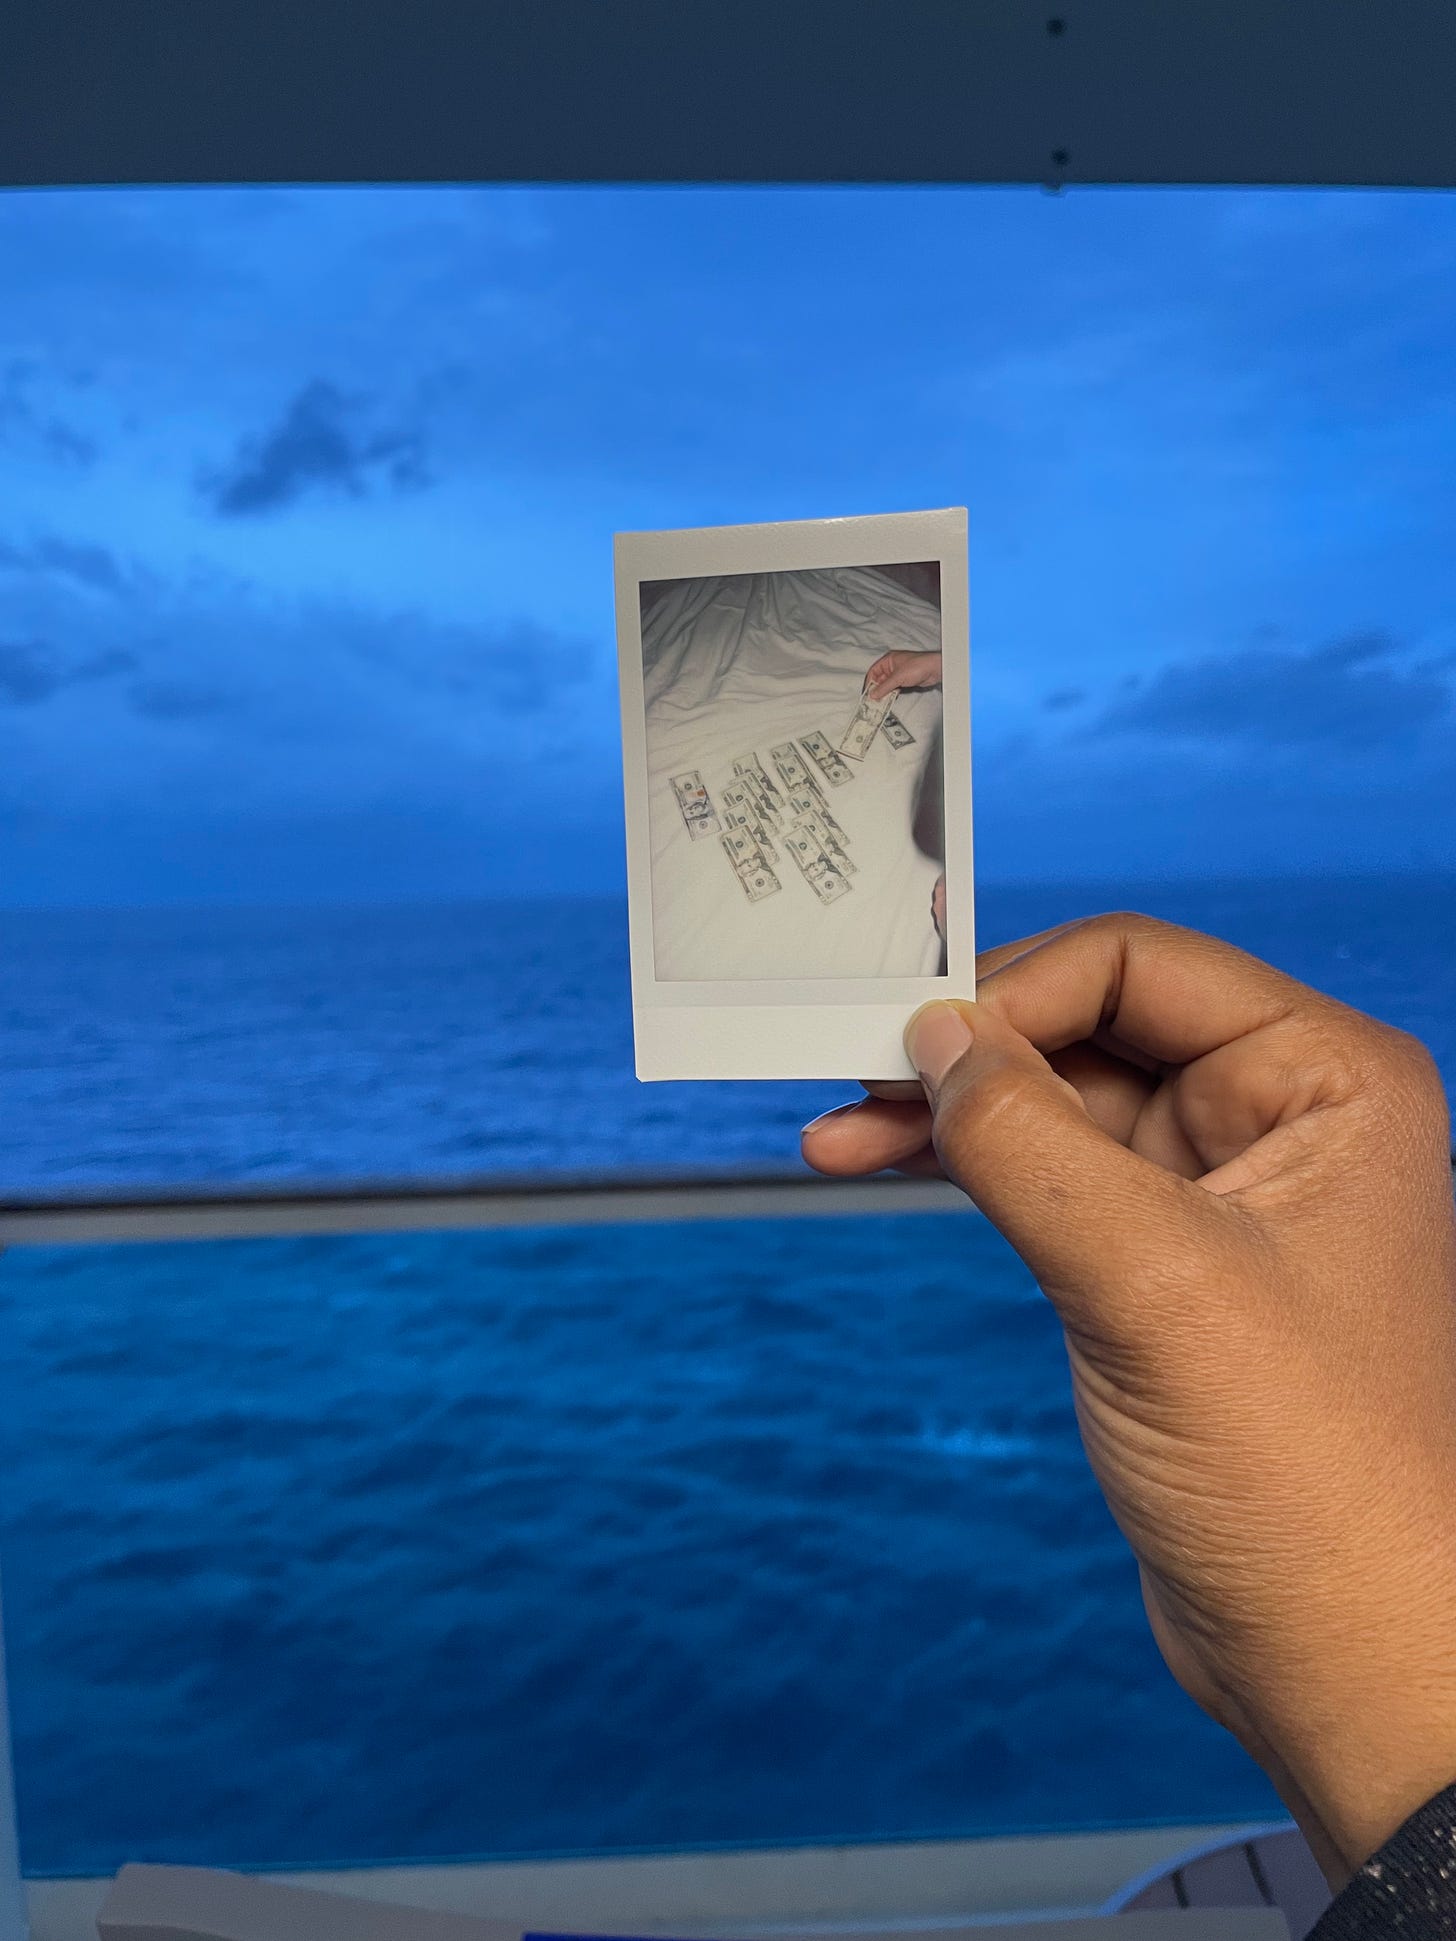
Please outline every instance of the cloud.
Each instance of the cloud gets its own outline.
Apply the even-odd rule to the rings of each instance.
[[[1061,712],[1075,708],[1086,701],[1087,695],[1085,689],[1075,688],[1059,688],[1047,694],[1042,705],[1047,712]]]
[[[1106,709],[1089,734],[1127,733],[1213,742],[1299,747],[1322,744],[1354,755],[1412,740],[1451,712],[1452,692],[1437,661],[1411,667],[1396,661],[1397,645],[1386,633],[1372,631],[1349,634],[1310,651],[1291,652],[1260,645],[1233,654],[1168,665]]]
[[[314,380],[295,396],[278,424],[260,440],[244,440],[229,465],[200,479],[199,488],[215,513],[228,518],[278,511],[316,487],[362,497],[372,482],[397,490],[428,484],[422,431],[395,428],[370,431],[357,423],[364,400],[342,392],[325,380]]]
[[[92,589],[120,595],[127,590],[127,581],[113,554],[99,546],[47,537],[23,548],[0,538],[0,567],[19,572],[60,577]]]
[[[14,707],[34,706],[45,701],[64,688],[126,672],[135,665],[134,657],[121,649],[108,649],[81,659],[68,659],[46,641],[0,641],[0,703]]]
[[[92,680],[132,671],[137,665],[137,657],[130,651],[116,648],[102,650],[77,663],[71,676],[72,680]]]
[[[62,463],[78,467],[89,466],[97,456],[96,443],[38,401],[34,390],[39,368],[32,360],[12,359],[0,372],[0,443],[38,446],[43,454]]]
[[[460,627],[407,614],[354,617],[345,636],[357,658],[387,672],[402,687],[445,707],[467,700],[477,713],[538,716],[554,708],[593,677],[600,659],[591,642],[570,633],[523,618]]]
[[[47,644],[36,642],[0,642],[0,700],[12,706],[32,705],[48,698],[61,683],[56,657]]]
[[[167,721],[198,719],[227,711],[229,698],[219,689],[208,685],[174,680],[161,679],[139,682],[130,688],[127,697],[133,709],[143,717]]]

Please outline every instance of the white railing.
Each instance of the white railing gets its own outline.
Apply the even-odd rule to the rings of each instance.
[[[803,1172],[767,1174],[564,1176],[476,1181],[347,1183],[322,1187],[214,1188],[0,1200],[0,1249],[10,1246],[271,1237],[302,1234],[534,1227],[968,1211],[969,1201],[948,1182],[892,1177],[836,1181]]]

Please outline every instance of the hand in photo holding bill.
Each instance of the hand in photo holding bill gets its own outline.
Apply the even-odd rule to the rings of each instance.
[[[942,680],[942,652],[896,651],[881,655],[870,667],[865,677],[864,692],[873,702],[888,698],[898,691],[940,687]]]

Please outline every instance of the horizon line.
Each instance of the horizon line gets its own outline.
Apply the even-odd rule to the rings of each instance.
[[[126,902],[0,903],[0,918],[36,916],[94,916],[163,913],[370,911],[385,909],[458,909],[504,905],[614,902],[626,907],[626,884],[610,889],[583,889],[544,896],[527,890],[426,896],[397,895],[267,899],[224,897]],[[1366,882],[1389,879],[1456,879],[1456,867],[1425,863],[1368,865],[1270,872],[1222,871],[1206,874],[1155,872],[1139,875],[1002,876],[977,882],[973,894],[1019,891],[1125,888],[1129,890],[1306,883]]]

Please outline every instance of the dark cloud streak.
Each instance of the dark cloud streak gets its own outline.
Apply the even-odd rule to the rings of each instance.
[[[365,400],[345,393],[325,380],[314,380],[293,397],[280,422],[260,440],[244,440],[228,466],[199,480],[199,491],[215,513],[223,517],[253,516],[279,510],[297,501],[311,489],[326,489],[361,498],[373,482],[398,491],[428,484],[423,431],[398,428],[367,430],[355,424]]]
[[[378,621],[357,633],[352,648],[358,659],[387,670],[404,688],[439,697],[447,705],[466,700],[478,709],[518,716],[541,715],[556,707],[592,675],[598,655],[590,640],[524,618],[473,627],[446,626],[403,613]]]
[[[100,546],[48,537],[22,548],[0,538],[0,567],[23,573],[64,578],[92,589],[118,595],[127,591],[127,580],[113,556]]]
[[[1417,739],[1425,728],[1451,712],[1452,694],[1436,663],[1408,667],[1396,661],[1396,643],[1382,631],[1352,633],[1301,654],[1258,645],[1236,653],[1166,666],[1126,698],[1115,701],[1086,733],[1098,735],[1129,733],[1183,740],[1299,747],[1322,744],[1353,755]]]
[[[0,443],[37,444],[46,455],[62,463],[84,468],[93,463],[98,453],[94,441],[36,402],[33,384],[40,368],[29,360],[13,359],[0,374]]]
[[[156,720],[175,721],[199,719],[228,711],[228,700],[221,690],[204,685],[172,680],[152,680],[135,684],[128,692],[128,701],[136,714]]]
[[[54,651],[42,642],[0,642],[0,700],[13,707],[31,706],[48,699],[61,684],[61,676]]]
[[[122,649],[107,649],[81,660],[68,660],[49,643],[37,640],[0,642],[0,704],[20,708],[40,705],[65,688],[105,679],[132,670],[136,657]]]

